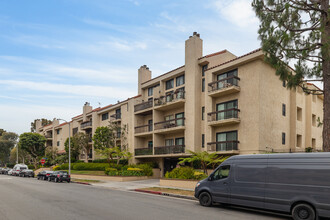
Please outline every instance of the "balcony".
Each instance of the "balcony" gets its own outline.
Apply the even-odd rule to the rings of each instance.
[[[144,125],[135,127],[135,136],[147,136],[151,135],[151,133],[153,130],[153,125],[151,124],[147,124],[149,125]]]
[[[160,110],[168,110],[178,108],[183,106],[185,102],[185,91],[178,90],[178,91],[169,94],[164,96],[158,97],[160,98],[155,98],[155,109]]]
[[[121,120],[121,113],[115,113],[117,114],[110,115],[110,121],[112,122]]]
[[[166,146],[154,147],[155,155],[170,154],[181,154],[185,153],[185,145],[175,145],[171,146]]]
[[[153,106],[153,100],[151,100],[153,99],[149,100],[145,102],[139,103],[141,104],[136,104],[134,107],[134,112],[137,114],[146,114],[144,115],[150,114],[151,110],[148,108],[152,108]],[[149,111],[146,111],[147,110]]]
[[[47,140],[52,140],[53,139],[52,134],[46,134],[45,137]]]
[[[207,143],[207,150],[213,152],[218,152],[231,153],[235,154],[238,153],[238,145],[239,141],[222,141],[220,142],[211,142]]]
[[[92,121],[89,121],[81,123],[81,129],[91,129],[92,127]]]
[[[230,77],[216,81],[212,82],[208,84],[208,91],[209,95],[213,97],[217,97],[230,94],[235,93],[240,91],[240,87],[238,86],[238,82],[240,79],[239,77],[235,76],[230,76]]]
[[[185,128],[184,124],[185,118],[176,118],[178,119],[174,119],[161,122],[155,123],[154,124],[155,133],[175,133],[181,130],[184,130]]]
[[[239,115],[240,110],[235,108],[231,108],[233,109],[229,109],[213,112],[208,113],[208,124],[211,126],[216,126],[232,124],[236,124],[240,122]]]
[[[135,149],[135,156],[153,155],[151,154],[153,154],[153,149],[151,148],[137,148],[139,149]]]

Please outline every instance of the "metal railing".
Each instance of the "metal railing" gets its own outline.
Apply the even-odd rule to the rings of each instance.
[[[145,109],[150,108],[153,106],[153,100],[148,100],[148,101],[140,103],[141,104],[136,104],[134,107],[134,112],[140,111]]]
[[[226,120],[224,119],[238,118],[238,112],[240,112],[240,110],[235,108],[230,108],[232,109],[227,109],[219,111],[213,112],[208,113],[208,121],[210,122],[215,121]]]
[[[208,147],[207,145],[209,151],[229,151],[238,150],[238,145],[239,141],[223,141],[219,142],[211,142],[207,143]]]
[[[48,138],[52,138],[52,134],[46,134],[45,137]]]
[[[139,133],[150,132],[153,130],[153,125],[151,124],[147,124],[149,125],[144,125],[135,127],[135,133]]]
[[[164,146],[154,147],[155,155],[166,154],[176,154],[185,153],[185,145],[175,145],[171,146]]]
[[[121,119],[121,113],[115,113],[117,114],[110,115],[110,120],[116,120]]]
[[[153,153],[153,149],[151,148],[137,148],[139,149],[135,149],[135,156],[148,155],[152,155]]]
[[[184,124],[185,118],[176,118],[178,119],[174,119],[161,122],[154,123],[154,128],[155,130],[166,129],[180,126],[184,126]]]
[[[87,127],[92,126],[92,121],[89,121],[81,123],[81,129],[83,129]]]
[[[158,97],[160,98],[155,98],[155,106],[159,106],[164,105],[168,103],[183,99],[185,99],[185,91],[180,91],[182,90],[175,92],[174,92],[164,96]]]
[[[238,86],[238,82],[240,79],[239,77],[235,76],[231,76],[220,80],[215,81],[208,84],[208,92],[211,92],[219,90],[233,86]]]

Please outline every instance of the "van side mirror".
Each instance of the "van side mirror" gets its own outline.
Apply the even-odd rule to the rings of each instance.
[[[212,174],[208,177],[208,181],[213,181],[213,175]]]

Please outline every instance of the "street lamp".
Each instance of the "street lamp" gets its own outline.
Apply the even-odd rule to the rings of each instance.
[[[57,119],[60,120],[64,121],[69,124],[69,175],[71,175],[71,143],[70,145],[71,141],[71,136],[70,138],[71,134],[70,129],[71,131],[70,127],[70,123],[63,119]]]

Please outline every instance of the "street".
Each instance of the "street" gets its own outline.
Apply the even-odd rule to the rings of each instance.
[[[289,219],[279,215],[270,214],[230,207],[225,207],[217,206],[208,208],[200,206],[197,201],[188,200],[134,192],[128,191],[122,191],[101,187],[82,185],[71,183],[58,183],[43,181],[36,180],[38,179],[14,177],[4,175],[0,175],[0,220],[32,220],[39,219],[56,220],[60,219],[73,220],[85,220],[89,219],[101,220],[109,219],[113,220],[120,219],[142,219],[147,220],[178,219],[182,220],[187,219],[191,220],[195,219],[202,220],[200,219],[244,220],[249,219],[253,220],[260,219],[266,220],[275,219]]]

